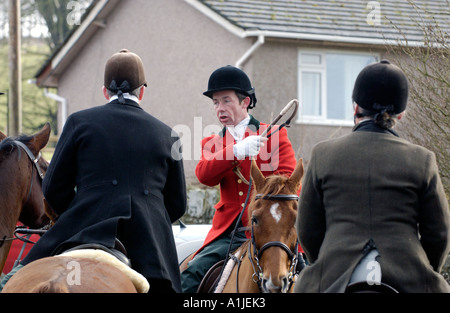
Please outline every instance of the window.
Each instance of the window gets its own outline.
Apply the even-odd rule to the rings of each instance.
[[[378,56],[369,54],[345,52],[311,51],[303,50],[299,52],[299,69],[298,90],[301,109],[300,113],[297,117],[297,123],[303,123],[333,125],[353,125],[353,109],[351,97],[355,80],[360,71],[368,64],[378,61]]]

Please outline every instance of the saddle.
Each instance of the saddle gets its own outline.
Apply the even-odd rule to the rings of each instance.
[[[110,254],[126,265],[131,268],[131,262],[127,255],[126,249],[119,239],[115,238],[115,244],[114,248],[109,248],[105,246],[100,244],[92,243],[77,245],[67,249],[61,249],[56,253],[57,255],[78,250],[101,250]]]
[[[344,293],[394,293],[398,293],[398,291],[391,286],[388,285],[384,283],[370,285],[366,282],[365,281],[361,282],[358,282],[352,283],[348,285]]]
[[[93,243],[77,245],[61,252],[61,253],[55,256],[67,256],[85,258],[96,260],[100,260],[105,263],[113,266],[124,273],[132,281],[138,293],[146,293],[150,290],[150,285],[147,279],[143,275],[131,268],[131,263],[126,254],[126,251],[124,247],[117,238],[116,243],[114,248],[109,248],[102,245]]]
[[[225,262],[225,260],[221,260],[211,267],[207,272],[203,278],[198,288],[197,293],[213,293],[220,278],[220,275]]]

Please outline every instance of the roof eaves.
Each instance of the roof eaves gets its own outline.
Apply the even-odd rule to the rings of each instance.
[[[77,44],[91,26],[100,27],[95,21],[109,3],[113,8],[120,0],[98,0],[96,4],[90,7],[83,17],[82,22],[73,29],[62,44],[54,50],[54,51],[37,73],[35,75],[38,86],[43,87],[45,82],[54,71],[69,54],[70,52]],[[44,87],[57,87],[53,85]]]
[[[276,38],[305,39],[305,40],[337,42],[348,43],[378,45],[397,45],[399,44],[413,46],[423,46],[424,44],[422,40],[416,36],[417,38],[412,37],[407,40],[402,38],[393,39],[386,36],[378,36],[381,34],[386,34],[386,29],[379,29],[376,37],[367,30],[361,31],[361,30],[354,34],[345,30],[345,19],[343,23],[344,27],[340,34],[326,34],[297,31],[293,29],[283,28],[283,23],[279,23],[275,20],[266,18],[256,23],[254,18],[246,20],[242,18],[247,12],[244,10],[237,11],[234,9],[222,11],[220,8],[225,8],[224,3],[219,6],[210,4],[204,0],[184,0],[193,6],[216,22],[228,29],[229,25],[233,25],[232,32],[242,38],[264,36]],[[265,21],[269,21],[271,24],[264,28]],[[245,7],[245,3],[239,2],[239,7]],[[236,2],[229,4],[236,8]],[[321,25],[321,33],[324,29],[324,25]],[[258,8],[262,11],[267,11],[262,8]],[[247,9],[251,8],[250,5]]]
[[[245,34],[245,29],[244,29],[236,23],[217,11],[211,6],[203,2],[196,0],[183,0],[208,17],[229,31],[237,36],[242,38],[246,37]]]
[[[303,32],[298,32],[278,30],[269,30],[260,28],[252,25],[248,27],[233,20],[227,15],[223,14],[218,10],[204,1],[194,0],[184,0],[217,23],[236,35],[241,38],[262,36],[266,37],[303,40],[320,41],[325,41],[345,43],[376,45],[398,45],[400,40],[391,40],[387,38],[379,38],[360,36],[328,35],[326,34],[314,34]],[[423,46],[423,42],[410,40],[407,44],[411,46]],[[406,44],[406,41],[401,43]]]

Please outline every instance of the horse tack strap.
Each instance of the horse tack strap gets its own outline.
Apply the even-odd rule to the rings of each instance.
[[[24,244],[33,244],[37,243],[32,241],[28,238],[32,235],[35,234],[42,236],[48,229],[50,225],[47,225],[43,227],[38,229],[32,229],[26,228],[22,226],[18,226],[14,232],[14,237],[9,238],[9,237],[5,235],[4,237],[0,239],[0,248],[8,241],[10,241],[19,240],[24,242]],[[23,236],[19,235],[22,234]]]
[[[274,200],[289,201],[291,200],[298,201],[299,197],[297,195],[293,194],[269,194],[265,195],[261,194],[257,194],[255,197],[256,200],[261,200],[259,199],[268,200]]]
[[[262,255],[265,250],[270,247],[278,247],[284,250],[288,255],[291,260],[295,258],[296,256],[286,244],[282,242],[278,241],[270,241],[272,242],[268,242],[262,246],[259,250],[256,250],[258,259],[261,258]],[[297,244],[294,250],[295,252],[297,248]]]
[[[20,147],[25,151],[29,158],[32,162],[36,168],[42,180],[44,178],[44,174],[39,165],[38,166],[38,161],[39,161],[41,157],[41,153],[39,151],[38,157],[35,157],[34,155],[28,147],[23,143],[19,141],[15,140],[14,143],[15,144]]]
[[[257,284],[260,291],[263,292],[261,285],[261,279],[263,276],[263,271],[260,265],[260,259],[264,251],[270,247],[277,247],[281,249],[286,252],[291,261],[291,264],[289,280],[289,290],[293,283],[294,272],[296,268],[298,260],[298,240],[296,243],[293,252],[285,243],[278,241],[272,241],[265,243],[259,250],[256,246],[256,242],[254,234],[253,221],[252,219],[251,230],[251,240],[248,246],[248,257],[253,268],[254,273],[252,277],[253,281]],[[274,195],[270,194],[265,196],[258,194],[261,198],[266,197],[272,198],[278,196],[286,196],[286,198],[292,198],[290,199],[283,199],[286,200],[298,200],[298,196],[297,199],[292,199],[294,195]],[[251,255],[251,248],[253,245],[253,257],[256,262],[256,268]]]
[[[6,235],[1,239],[0,240],[0,249],[5,243],[6,242],[11,240],[13,239],[8,238]]]

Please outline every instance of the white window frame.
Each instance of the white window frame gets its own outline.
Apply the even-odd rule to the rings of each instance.
[[[328,101],[327,96],[327,72],[326,55],[329,53],[333,53],[351,55],[365,55],[374,57],[377,62],[381,59],[379,53],[372,53],[361,51],[340,50],[324,49],[305,49],[303,48],[298,50],[298,64],[297,68],[298,82],[297,90],[299,102],[300,103],[299,114],[297,114],[296,123],[299,124],[322,125],[329,126],[354,126],[354,122],[349,120],[335,119],[327,119],[327,105]],[[306,115],[302,114],[303,110],[302,97],[302,72],[319,73],[321,74],[321,115]],[[321,65],[313,64],[302,64],[302,54],[311,54],[320,55],[321,59]]]

